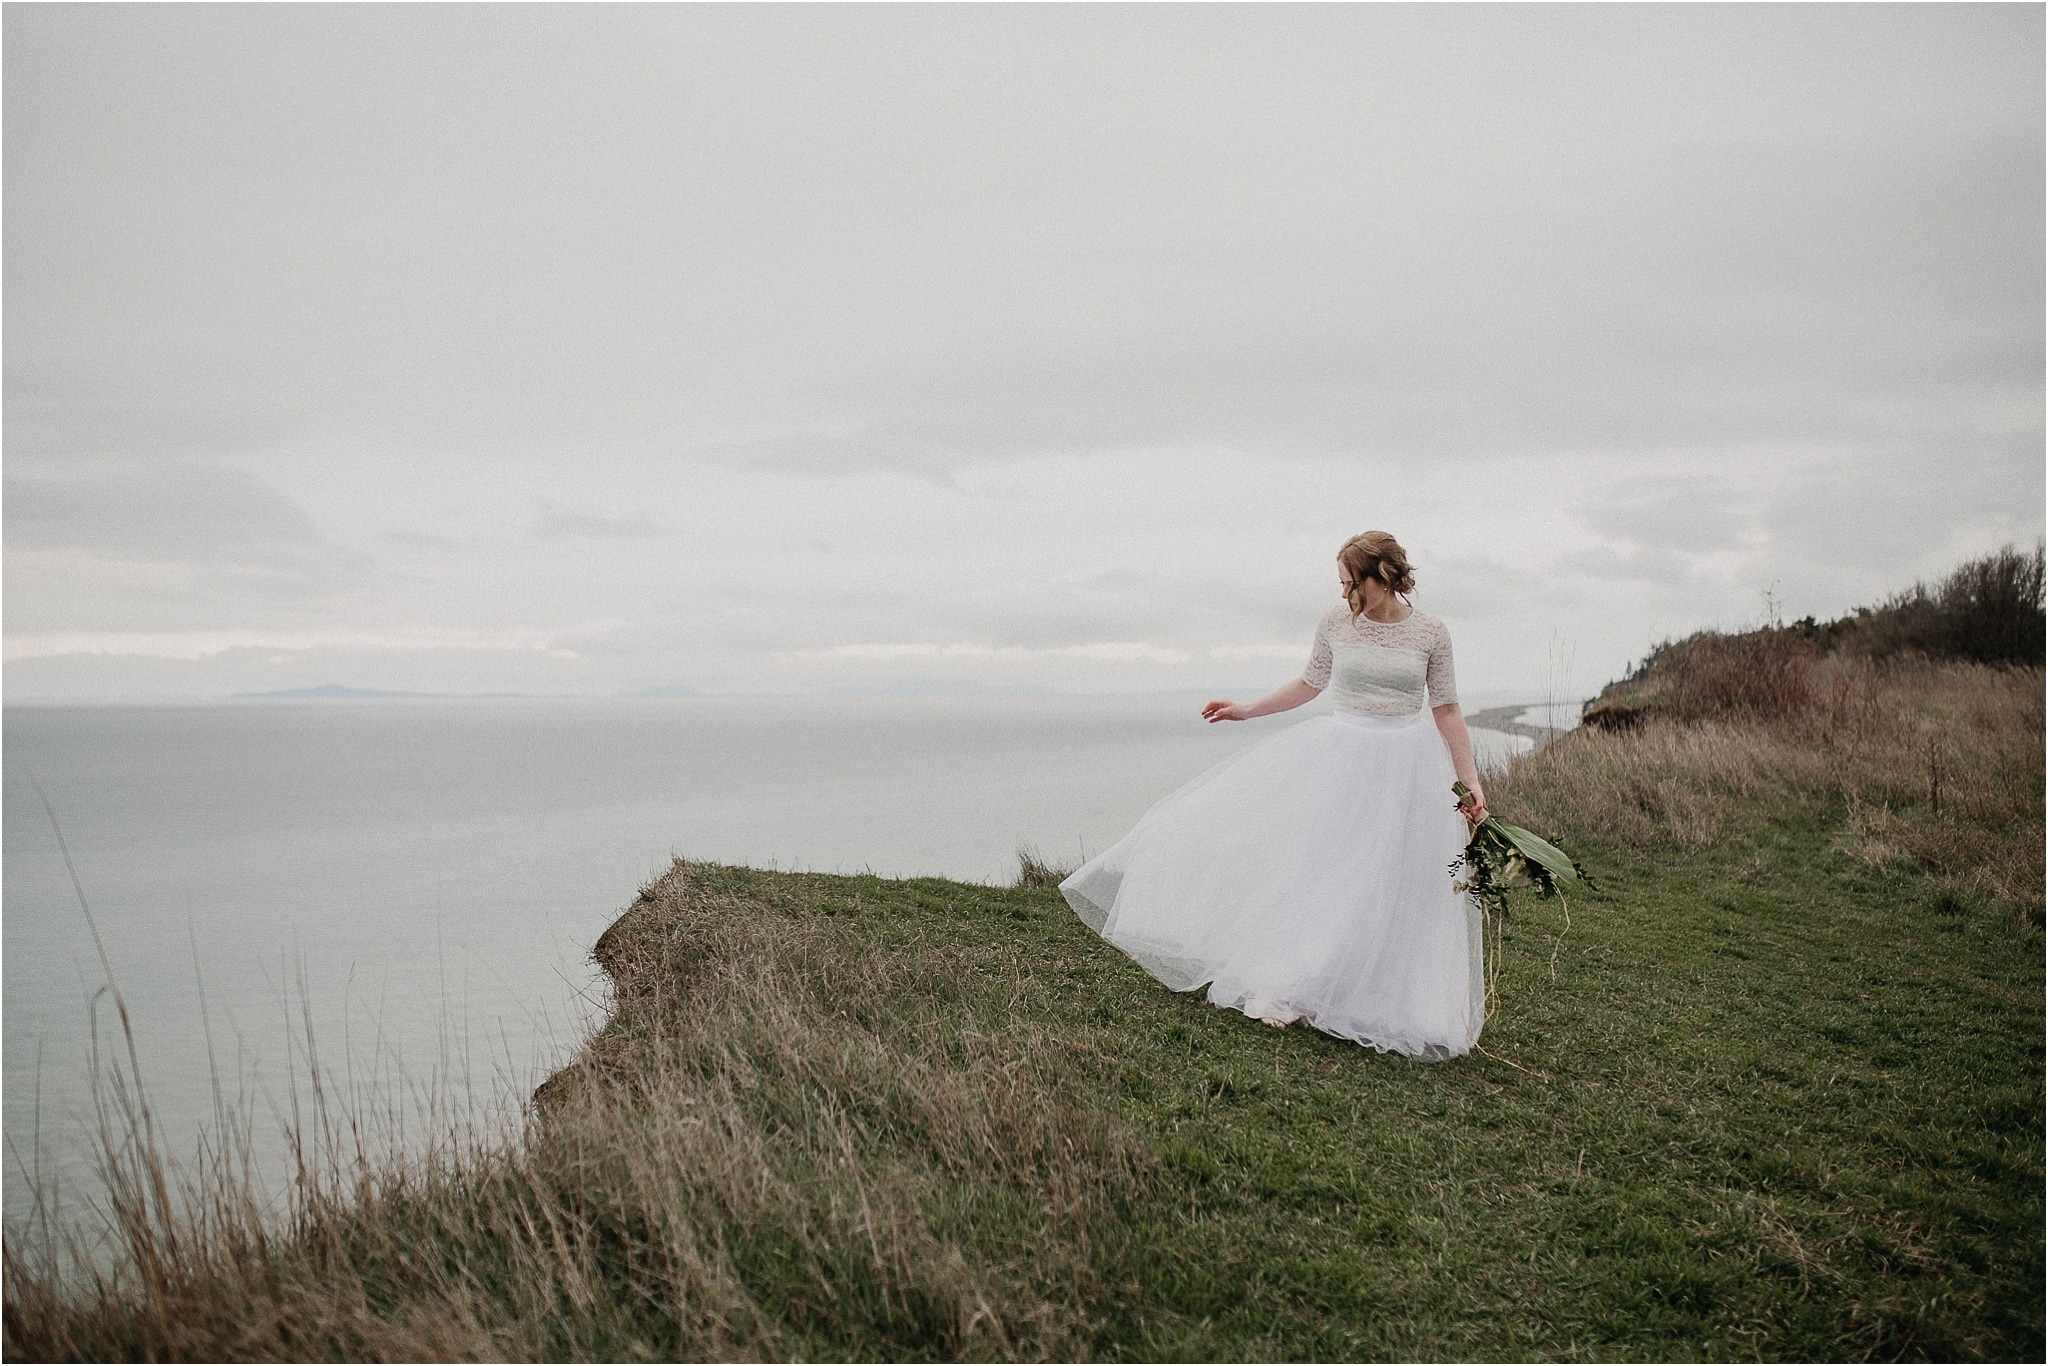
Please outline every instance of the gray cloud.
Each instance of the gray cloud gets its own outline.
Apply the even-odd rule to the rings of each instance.
[[[273,611],[295,594],[309,625],[568,630],[587,618],[634,623],[597,633],[611,659],[639,640],[739,678],[786,642],[792,620],[847,644],[955,640],[1042,651],[1139,638],[1228,645],[1293,638],[1303,608],[1291,524],[1338,517],[1435,528],[1425,602],[1517,630],[1594,611],[1705,620],[1774,577],[1805,578],[1816,600],[1854,599],[1930,562],[2039,532],[2042,440],[2042,12],[2027,6],[1468,6],[24,6],[8,10],[5,52],[6,416],[11,619],[66,624]],[[352,545],[411,557],[409,578],[375,576]],[[1267,486],[1314,465],[1350,491]],[[1062,507],[1050,480],[1088,483],[1094,507]],[[1220,513],[1179,501],[1196,476]],[[1019,480],[1011,517],[989,471]],[[1510,478],[1575,489],[1546,502]]]
[[[540,513],[533,527],[532,534],[542,540],[580,538],[613,539],[658,538],[671,534],[650,515],[615,516],[564,507],[543,500]]]
[[[127,463],[153,460],[216,459],[250,454],[275,443],[287,431],[287,423],[263,405],[229,401],[204,410],[168,399],[155,400],[140,386],[86,370],[79,372],[32,361],[10,361],[5,369],[5,423],[9,462],[104,461]]]
[[[227,466],[179,463],[105,467],[64,474],[9,474],[5,481],[5,532],[10,559],[28,576],[52,572],[105,581],[133,580],[138,567],[153,567],[159,577],[152,595],[160,595],[181,582],[204,592],[291,598],[331,594],[368,565],[363,557],[331,543],[298,505],[253,473]]]
[[[387,543],[406,549],[446,552],[459,549],[459,543],[451,537],[434,533],[402,530],[385,532],[382,537]]]
[[[9,99],[28,110],[9,158],[11,347],[32,365],[86,336],[121,369],[212,396],[256,382],[301,424],[484,425],[525,440],[576,431],[800,468],[942,464],[1011,452],[1211,438],[1455,452],[1834,433],[1898,420],[1943,425],[2011,395],[2041,368],[2039,83],[2002,49],[2039,28],[2028,14],[1596,13],[1362,9],[1245,14],[848,12],[210,13],[17,16]],[[128,91],[84,107],[72,91]]]
[[[7,477],[4,529],[11,544],[34,549],[81,549],[139,559],[195,560],[238,554],[254,548],[292,548],[319,544],[321,537],[303,510],[261,479],[245,471],[220,466],[184,465],[172,468],[143,468],[85,475]]]
[[[1630,478],[1594,505],[1587,520],[1598,529],[1640,551],[1704,554],[1745,546],[1756,537],[1758,521],[1754,490],[1746,487],[1748,471],[1701,469],[1657,478]]]

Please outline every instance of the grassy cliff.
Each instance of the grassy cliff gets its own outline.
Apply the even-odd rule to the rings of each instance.
[[[2039,1359],[2043,1346],[2042,676],[2039,669],[1842,657],[1815,661],[1800,705],[1760,719],[1646,715],[1626,732],[1577,731],[1518,764],[1490,789],[1502,814],[1559,836],[1600,881],[1568,905],[1518,902],[1500,931],[1498,1006],[1477,1054],[1434,1066],[1370,1052],[1297,1028],[1280,1032],[1162,989],[1074,920],[1052,889],[774,873],[680,862],[644,891],[595,948],[617,996],[609,1023],[538,1095],[528,1132],[405,1167],[370,1162],[309,1175],[282,1223],[218,1183],[183,1211],[137,1175],[114,1270],[66,1282],[19,1246],[8,1249],[5,1343],[9,1357],[449,1358],[830,1357]]]

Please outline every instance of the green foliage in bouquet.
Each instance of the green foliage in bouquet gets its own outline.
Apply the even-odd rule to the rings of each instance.
[[[1519,887],[1535,887],[1542,898],[1558,897],[1564,908],[1564,926],[1553,946],[1550,967],[1555,976],[1557,954],[1570,927],[1568,891],[1593,884],[1590,876],[1559,848],[1528,830],[1488,815],[1473,828],[1461,859],[1451,865],[1455,888],[1471,895],[1484,913],[1483,933],[1492,944],[1486,955],[1486,1012],[1490,1019],[1495,1007],[1508,891]],[[1471,791],[1462,781],[1455,781],[1452,788],[1463,806]]]
[[[1540,897],[1549,898],[1591,882],[1589,876],[1562,850],[1528,830],[1488,815],[1473,828],[1460,864],[1453,867],[1464,874],[1457,887],[1471,894],[1490,914],[1499,915],[1506,910],[1505,892],[1515,887],[1537,887]],[[1452,786],[1462,805],[1471,792],[1461,780]]]

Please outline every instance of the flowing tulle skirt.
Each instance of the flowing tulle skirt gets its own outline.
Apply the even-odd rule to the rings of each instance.
[[[1450,789],[1455,777],[1447,749],[1425,713],[1392,718],[1338,713],[1300,722],[1207,772],[1155,805],[1122,840],[1072,874],[1060,887],[1076,914],[1173,990],[1208,986],[1208,1000],[1262,1019],[1307,1022],[1320,1030],[1383,1050],[1436,1059],[1465,1054],[1477,1040],[1484,1021],[1481,916],[1472,899],[1452,886],[1466,833]]]

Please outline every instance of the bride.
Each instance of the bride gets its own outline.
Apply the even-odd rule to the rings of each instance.
[[[1452,885],[1467,833],[1451,789],[1454,776],[1469,787],[1465,818],[1480,819],[1485,800],[1456,696],[1450,639],[1443,623],[1407,602],[1415,579],[1403,548],[1387,532],[1369,531],[1346,541],[1337,558],[1343,601],[1321,618],[1305,673],[1253,704],[1209,701],[1202,711],[1209,722],[1249,720],[1302,706],[1334,684],[1335,712],[1290,727],[1200,776],[1153,807],[1123,839],[1067,877],[1060,888],[1078,917],[1175,991],[1208,985],[1208,1000],[1276,1026],[1300,1021],[1377,1049],[1428,1058],[1461,1056],[1476,1043],[1484,1021],[1481,919],[1475,903]]]

